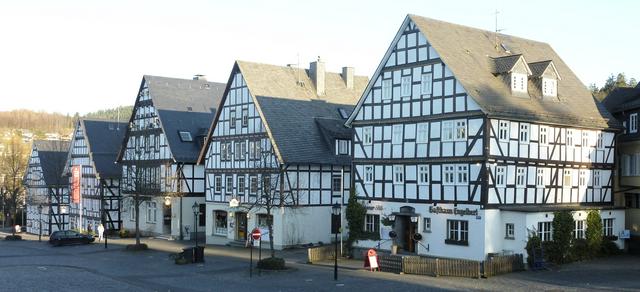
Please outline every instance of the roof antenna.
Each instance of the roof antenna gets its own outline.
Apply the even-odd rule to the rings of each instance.
[[[494,13],[495,17],[495,42],[494,46],[496,51],[500,51],[498,49],[500,45],[499,43],[498,34],[500,32],[504,29],[498,29],[498,16],[500,12],[496,9]]]

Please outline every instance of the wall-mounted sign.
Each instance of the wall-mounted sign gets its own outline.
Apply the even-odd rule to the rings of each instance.
[[[74,165],[76,166],[72,166],[72,202],[74,203],[78,203],[80,202],[81,190],[81,166],[79,165]]]
[[[429,212],[435,214],[448,214],[464,216],[466,215],[471,216],[476,216],[480,215],[478,209],[472,210],[468,208],[463,209],[455,208],[451,209],[449,208],[445,208],[437,206],[436,207],[432,206],[429,207]]]
[[[620,234],[619,238],[622,239],[630,239],[630,231],[629,229],[625,229],[620,232]]]
[[[234,208],[239,206],[239,201],[235,198],[234,198],[229,201],[229,206],[230,208]]]
[[[366,208],[368,210],[377,210],[381,211],[383,210],[383,206],[379,204],[375,204],[377,205],[367,205]]]

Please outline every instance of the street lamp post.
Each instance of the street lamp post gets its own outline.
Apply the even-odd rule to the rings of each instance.
[[[41,204],[37,207],[39,214],[39,242],[41,242],[42,232],[42,210],[43,208]]]
[[[195,241],[195,246],[197,249],[198,245],[198,241],[197,228],[198,226],[197,217],[199,213],[199,204],[198,206],[197,202],[194,202],[192,209],[194,214],[194,218],[195,234],[194,233]]]
[[[337,204],[333,204],[332,209],[332,230],[335,235],[335,246],[334,269],[334,280],[337,281],[338,277],[338,265],[337,261],[338,257],[338,234],[340,231],[341,223],[340,225],[341,208],[340,204],[335,203]]]

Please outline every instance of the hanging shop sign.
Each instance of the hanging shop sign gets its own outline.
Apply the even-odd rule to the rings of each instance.
[[[480,215],[478,209],[473,210],[468,208],[463,209],[455,208],[445,208],[438,206],[430,206],[429,208],[429,212],[435,214],[448,214],[464,216],[476,216]]]

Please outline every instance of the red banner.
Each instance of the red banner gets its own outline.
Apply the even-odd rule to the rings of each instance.
[[[71,184],[72,192],[72,202],[75,203],[79,203],[80,201],[81,179],[81,166],[75,165],[77,166],[72,166],[72,186]]]

